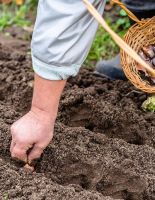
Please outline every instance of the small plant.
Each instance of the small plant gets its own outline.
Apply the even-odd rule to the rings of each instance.
[[[143,102],[142,107],[143,110],[149,112],[155,112],[155,95],[154,95],[150,97],[145,101]]]

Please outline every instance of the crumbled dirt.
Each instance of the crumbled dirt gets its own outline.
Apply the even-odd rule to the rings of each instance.
[[[23,200],[106,200],[155,200],[155,138],[154,134],[155,130],[155,114],[142,112],[141,104],[147,97],[145,93],[136,90],[129,82],[123,81],[111,81],[105,78],[95,77],[92,70],[83,68],[78,76],[69,80],[61,98],[61,103],[55,128],[54,139],[45,151],[41,159],[37,162],[35,171],[31,174],[24,171],[23,168],[24,164],[11,159],[9,151],[10,139],[9,127],[14,121],[29,110],[32,96],[33,78],[33,72],[31,68],[31,64],[29,43],[22,40],[0,36],[0,147],[0,199]]]

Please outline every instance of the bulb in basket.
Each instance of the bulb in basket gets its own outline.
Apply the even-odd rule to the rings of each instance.
[[[155,69],[155,46],[154,44],[152,45],[142,47],[138,54],[139,54],[140,57],[145,61],[154,69]],[[137,67],[139,71],[140,75],[140,77],[144,80],[148,81],[150,84],[151,85],[155,85],[155,78],[150,77],[150,76],[143,67],[138,64],[137,63]]]

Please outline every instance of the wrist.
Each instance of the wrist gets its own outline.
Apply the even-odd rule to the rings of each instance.
[[[43,118],[49,121],[50,120],[54,121],[55,120],[57,115],[60,98],[61,94],[66,83],[66,81],[65,80],[55,81],[54,80],[52,81],[44,79],[36,74],[35,73],[34,89],[32,103],[31,111],[33,112],[42,119]]]
[[[39,106],[32,105],[30,112],[34,114],[39,120],[45,122],[50,123],[55,121],[57,116],[57,112],[52,112],[54,113],[50,112],[49,112],[43,109],[38,107]]]

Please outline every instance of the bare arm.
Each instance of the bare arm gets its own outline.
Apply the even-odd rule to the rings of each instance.
[[[12,157],[17,158],[26,162],[34,159],[39,158],[43,151],[45,149],[52,139],[55,120],[57,115],[58,108],[60,97],[66,83],[66,80],[54,81],[47,80],[42,78],[37,75],[35,75],[34,89],[31,110],[25,115],[20,119],[12,125],[11,130],[12,138],[11,147],[10,149]],[[31,152],[27,156],[27,149],[32,148]]]

